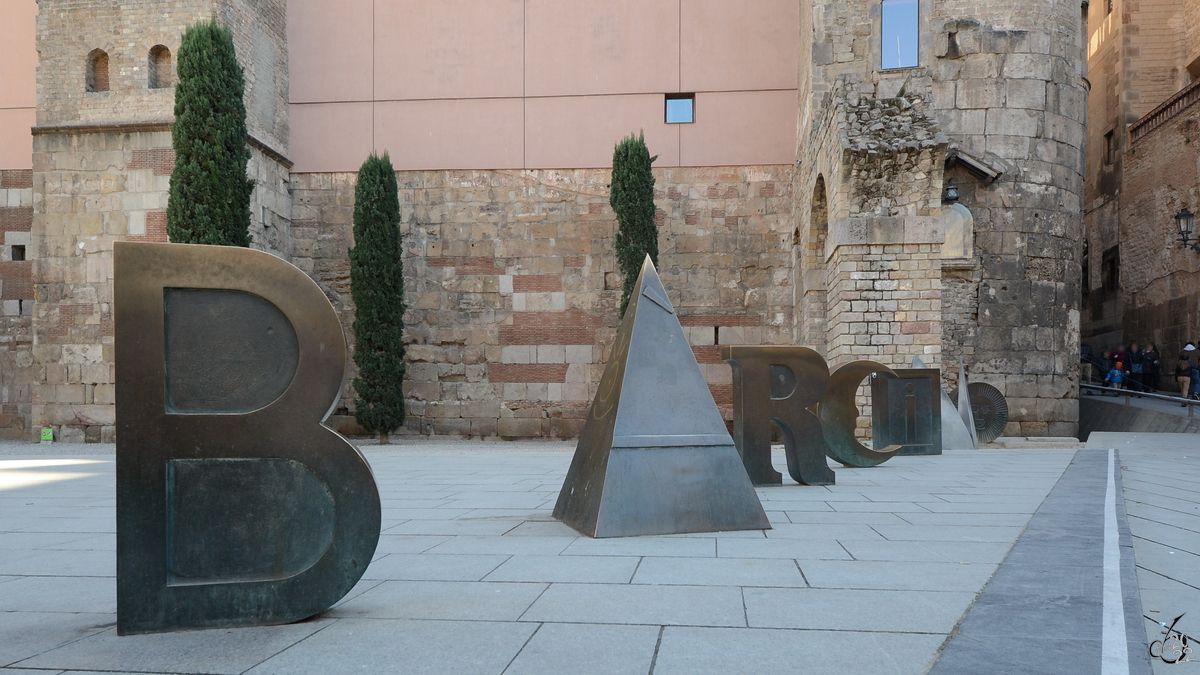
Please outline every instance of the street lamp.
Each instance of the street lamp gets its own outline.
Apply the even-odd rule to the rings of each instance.
[[[1194,215],[1188,208],[1184,207],[1174,217],[1179,233],[1178,239],[1181,248],[1190,248],[1200,254],[1200,240],[1193,240]]]

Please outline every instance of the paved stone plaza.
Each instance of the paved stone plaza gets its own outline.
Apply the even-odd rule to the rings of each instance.
[[[772,531],[590,540],[549,517],[574,446],[567,443],[406,442],[386,449],[363,447],[376,473],[383,501],[383,531],[375,560],[350,596],[318,618],[288,626],[121,637],[115,635],[114,483],[112,445],[5,445],[0,454],[0,673],[122,672],[155,673],[771,673],[925,673],[945,649],[933,672],[999,672],[990,646],[1012,642],[1028,664],[1013,672],[1101,673],[1100,580],[1109,573],[1099,562],[1107,450],[1005,449],[898,458],[874,469],[837,469],[837,486],[759,488]],[[1186,610],[1181,629],[1200,634],[1200,437],[1106,435],[1101,443],[1118,447],[1125,493],[1146,613],[1169,621]],[[1145,646],[1140,629],[1153,640],[1159,629],[1147,623],[1129,628],[1134,673]],[[1159,665],[1157,673],[1200,673],[1197,664]],[[1125,587],[1127,617],[1137,617],[1137,589]],[[1053,609],[1044,626],[1030,626],[1030,609]],[[1046,537],[1055,522],[1072,530]],[[1015,610],[1012,599],[1033,599]],[[1062,516],[1063,507],[1086,512]]]

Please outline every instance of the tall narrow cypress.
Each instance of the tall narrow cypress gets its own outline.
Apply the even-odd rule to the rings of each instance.
[[[398,189],[397,178],[387,153],[380,157],[372,154],[361,166],[355,191],[354,224],[354,246],[349,253],[352,296],[355,304],[355,346],[354,359],[359,371],[353,383],[358,396],[356,400],[356,420],[365,431],[379,433],[380,443],[387,444],[389,432],[403,425],[405,418],[403,383],[406,366],[404,359],[403,332],[404,296]]]
[[[620,313],[623,317],[645,257],[649,255],[657,267],[658,261],[658,229],[655,219],[654,188],[655,182],[651,167],[657,156],[651,158],[642,133],[635,137],[631,135],[617,144],[614,151],[610,203],[618,219],[615,247],[618,266],[624,277]]]
[[[243,71],[237,60],[231,31],[214,21],[189,26],[184,33],[178,55],[172,142],[176,157],[171,179],[167,215],[167,235],[172,242],[241,246],[249,246],[250,198],[255,183],[246,177],[249,157],[247,135]]]

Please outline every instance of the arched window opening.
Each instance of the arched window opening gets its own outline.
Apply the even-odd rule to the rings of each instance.
[[[825,182],[823,176],[819,175],[816,181],[813,194],[811,211],[812,243],[813,253],[823,262],[825,258],[825,242],[828,230],[828,207]]]
[[[109,58],[107,53],[100,49],[96,49],[88,54],[86,73],[86,92],[109,92]]]
[[[162,45],[156,45],[149,51],[148,66],[148,85],[150,89],[170,88],[173,84],[173,73],[170,49]]]
[[[918,0],[882,0],[881,43],[881,69],[894,69],[915,67],[919,65],[918,49],[919,45],[919,13]]]
[[[796,276],[798,338],[802,344],[825,355],[827,348],[827,303],[826,250],[829,214],[828,199],[825,178],[818,174],[812,193],[807,231],[803,236],[798,237],[797,261],[799,272]]]

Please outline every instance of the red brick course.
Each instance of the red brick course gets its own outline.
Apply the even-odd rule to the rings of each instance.
[[[502,260],[484,257],[426,257],[426,264],[431,267],[453,267],[456,275],[505,275],[505,268]]]
[[[0,207],[0,232],[27,232],[31,231],[33,219],[33,211],[32,207]]]
[[[51,343],[62,343],[69,335],[70,329],[76,325],[76,316],[91,315],[95,310],[95,306],[91,304],[64,304],[58,306],[59,316],[59,324],[48,329],[48,338]]]
[[[29,300],[33,299],[32,270],[32,261],[7,261],[0,263],[0,279],[3,287],[0,299],[9,300]]]
[[[33,187],[32,178],[32,169],[19,169],[17,170],[0,170],[0,189],[28,189]]]
[[[737,326],[746,326],[755,327],[760,326],[761,322],[759,316],[736,315],[692,315],[680,317],[681,326],[695,327],[724,326],[728,327]]]
[[[156,211],[146,213],[146,231],[145,235],[132,235],[127,237],[127,241],[138,242],[168,243],[168,239],[166,227],[166,211]]]
[[[586,256],[565,256],[563,260],[565,267],[583,267],[586,263]]]
[[[499,339],[501,345],[591,345],[595,343],[596,328],[602,325],[602,319],[577,310],[560,312],[513,312],[513,325],[499,326]],[[541,382],[546,380],[535,380]]]
[[[722,347],[717,345],[692,345],[693,352],[698,363],[707,364],[720,364],[725,362],[721,357],[721,351]]]
[[[488,380],[492,383],[562,383],[566,381],[567,364],[489,364]]]
[[[153,169],[153,173],[158,176],[171,175],[175,162],[175,151],[171,148],[156,148],[154,149],[133,149],[131,159],[127,165],[127,169],[136,170]]]
[[[513,291],[518,293],[529,292],[562,292],[562,275],[518,275],[513,277]]]

